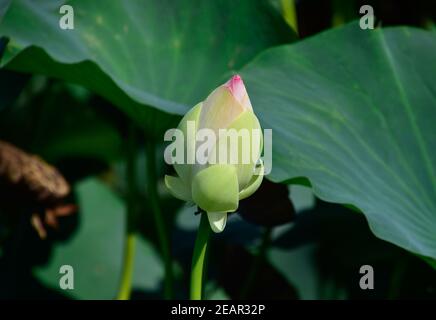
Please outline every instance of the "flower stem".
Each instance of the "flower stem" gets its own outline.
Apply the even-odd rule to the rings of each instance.
[[[299,31],[298,28],[298,23],[296,5],[296,0],[281,0],[281,4],[283,13],[283,16],[285,20],[288,24],[295,32],[298,36]]]
[[[203,297],[203,280],[205,277],[205,258],[207,251],[209,235],[211,230],[208,222],[207,213],[202,213],[199,227],[195,243],[192,261],[191,276],[190,299],[193,300],[201,300]]]
[[[121,279],[117,300],[127,300],[130,298],[133,274],[135,251],[135,245],[136,241],[134,232],[133,231],[136,218],[136,209],[137,192],[136,177],[137,143],[136,128],[132,122],[129,126],[128,135],[128,140],[126,146],[126,169],[127,191],[127,206],[125,235],[126,234],[124,246],[124,254]]]
[[[157,180],[156,171],[157,171],[155,159],[155,145],[153,141],[146,141],[147,165],[147,179],[148,201],[154,217],[158,237],[162,256],[164,261],[165,270],[164,287],[164,299],[173,299],[173,273],[170,242],[167,233],[167,229],[160,205],[157,189]]]
[[[123,270],[120,287],[117,299],[120,300],[129,300],[130,296],[132,283],[134,262],[135,248],[136,241],[134,233],[128,233],[125,244],[124,255]]]

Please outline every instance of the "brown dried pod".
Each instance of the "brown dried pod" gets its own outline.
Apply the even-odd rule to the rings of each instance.
[[[55,228],[57,225],[57,217],[68,215],[76,211],[75,206],[63,204],[63,200],[67,197],[70,192],[70,187],[68,183],[59,171],[39,157],[34,155],[29,154],[9,143],[0,140],[0,206],[5,211],[12,211],[19,207],[26,213],[32,214],[31,221],[41,238],[46,238],[46,232],[44,228],[44,224]],[[39,217],[44,214],[44,218]]]
[[[6,182],[17,186],[21,185],[29,190],[29,192],[34,195],[35,200],[42,203],[46,201],[50,201],[63,198],[69,194],[70,188],[67,182],[57,169],[47,163],[37,156],[31,155],[6,142],[0,141],[0,177],[6,180]]]

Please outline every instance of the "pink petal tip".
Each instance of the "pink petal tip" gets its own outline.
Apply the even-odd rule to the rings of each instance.
[[[246,90],[243,82],[241,77],[238,75],[234,75],[225,85],[236,99],[241,102],[246,94]]]

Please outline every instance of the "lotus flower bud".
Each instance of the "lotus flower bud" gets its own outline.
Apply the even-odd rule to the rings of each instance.
[[[243,82],[240,76],[236,75],[227,82],[214,90],[205,100],[194,107],[184,116],[178,127],[180,135],[187,139],[183,143],[184,150],[183,161],[172,161],[178,177],[169,176],[165,177],[166,186],[175,197],[195,204],[207,213],[211,228],[215,232],[223,232],[227,219],[227,214],[237,210],[239,201],[253,194],[259,187],[263,178],[263,165],[260,158],[263,145],[261,128],[258,120],[254,113],[250,100]],[[166,160],[168,155],[166,150]]]

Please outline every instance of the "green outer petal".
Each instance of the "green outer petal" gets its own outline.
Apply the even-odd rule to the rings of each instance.
[[[254,170],[255,165],[255,161],[253,162],[250,155],[250,163],[246,164],[242,164],[242,155],[243,146],[239,138],[238,149],[238,162],[239,164],[235,165],[237,172],[238,177],[239,189],[240,190],[244,189],[248,185],[252,178]],[[234,130],[246,129],[250,130],[255,129],[261,130],[260,124],[255,114],[251,111],[245,111],[239,116],[229,125],[227,129],[236,129]],[[214,149],[211,154],[212,160],[215,156],[218,162],[218,155],[215,154],[221,150],[221,145],[224,145],[225,139],[221,138]],[[260,157],[263,144],[263,135],[261,132],[260,137],[259,150],[256,150],[255,156],[256,160]],[[227,149],[229,155],[230,151],[230,145],[228,142]],[[254,137],[250,136],[250,143],[252,143],[251,139]],[[250,147],[250,153],[251,151],[251,145]]]
[[[207,212],[208,220],[211,228],[215,233],[219,233],[223,231],[226,225],[227,217],[227,212]]]
[[[186,185],[191,186],[191,175],[193,164],[186,164],[187,156],[189,153],[193,154],[195,160],[195,136],[198,126],[199,122],[199,118],[202,107],[202,103],[198,103],[198,104],[188,111],[179,124],[178,128],[183,132],[185,139],[185,164],[174,164],[174,167],[178,175]],[[186,140],[187,138],[187,121],[195,121],[195,130],[193,140],[190,146],[193,147],[188,149],[188,145]]]
[[[242,200],[252,195],[260,186],[262,182],[264,175],[264,166],[262,161],[259,173],[260,174],[254,175],[253,175],[251,180],[247,187],[240,192],[239,195],[239,200]]]
[[[194,202],[202,209],[208,212],[232,212],[236,210],[238,206],[239,190],[237,176],[235,167],[231,165],[213,165],[199,172],[194,176],[192,184],[192,197]]]
[[[173,196],[181,200],[188,201],[192,201],[190,189],[186,186],[180,178],[167,175],[165,175],[165,184],[168,189]]]

